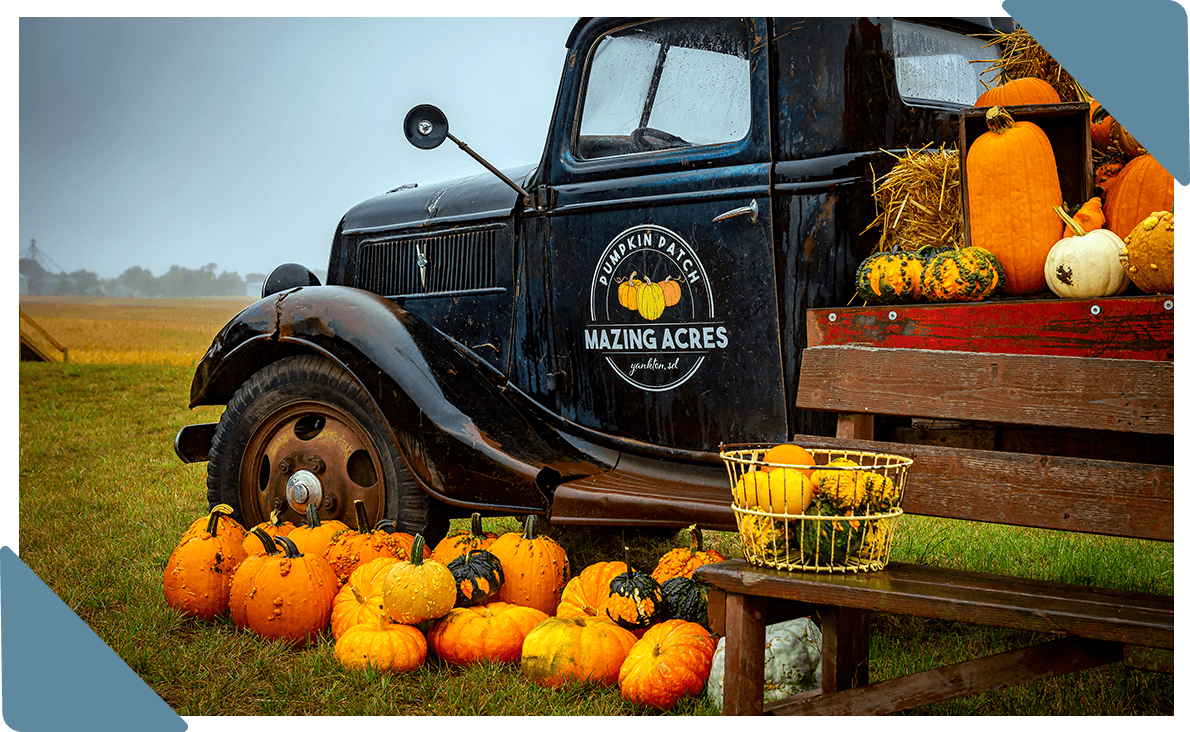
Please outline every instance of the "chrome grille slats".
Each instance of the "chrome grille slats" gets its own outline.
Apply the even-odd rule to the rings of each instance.
[[[498,289],[496,261],[496,229],[486,229],[457,232],[412,238],[366,240],[359,243],[355,286],[388,297],[417,297],[431,295],[461,294]],[[425,286],[418,264],[418,247],[425,255]]]

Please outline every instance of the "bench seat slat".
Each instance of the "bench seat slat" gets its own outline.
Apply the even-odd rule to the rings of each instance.
[[[910,615],[1039,632],[1065,633],[1087,638],[1161,648],[1173,648],[1173,598],[1139,593],[1105,592],[1095,588],[891,562],[882,572],[854,574],[821,574],[783,571],[753,566],[737,559],[698,567],[694,576],[724,591]]]
[[[1152,434],[1173,434],[1173,363],[1165,362],[1024,354],[1005,354],[841,346],[820,346],[803,349],[796,404],[797,408],[1056,427],[1097,429]]]

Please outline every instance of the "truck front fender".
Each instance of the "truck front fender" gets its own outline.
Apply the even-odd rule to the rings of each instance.
[[[449,504],[475,510],[507,510],[511,512],[545,512],[550,494],[558,482],[606,471],[611,465],[562,438],[551,426],[510,402],[499,381],[486,371],[460,345],[397,304],[371,292],[336,285],[293,289],[256,301],[222,328],[196,369],[189,406],[226,403],[245,380],[264,365],[286,356],[315,351],[339,363],[362,385],[389,426],[390,434],[373,437],[395,441],[412,475],[428,493]]]

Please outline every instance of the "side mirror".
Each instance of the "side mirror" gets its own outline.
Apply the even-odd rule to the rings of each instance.
[[[461,150],[469,155],[521,195],[523,203],[539,211],[544,210],[544,206],[535,202],[534,198],[521,186],[513,181],[457,138],[450,134],[445,114],[433,105],[424,104],[413,107],[406,116],[403,125],[404,134],[409,142],[416,147],[425,150],[436,148],[447,138],[454,142]]]
[[[445,115],[436,106],[426,104],[415,107],[406,115],[403,126],[405,136],[412,145],[421,149],[432,149],[438,147],[447,137],[449,133],[448,123]]]

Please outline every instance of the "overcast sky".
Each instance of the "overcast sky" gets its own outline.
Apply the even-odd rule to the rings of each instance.
[[[402,184],[469,175],[483,169],[451,144],[426,152],[406,143],[399,127],[409,107],[425,102],[437,105],[449,116],[451,132],[500,167],[539,160],[563,64],[566,38],[576,19],[566,18],[215,19],[29,18],[20,19],[20,250],[35,240],[39,250],[67,272],[84,268],[111,279],[135,264],[159,276],[175,264],[193,269],[215,262],[219,271],[266,273],[286,260],[325,270],[334,228],[350,206]]]
[[[286,260],[325,270],[335,225],[351,206],[408,182],[423,183],[483,172],[481,166],[449,143],[431,152],[414,149],[399,130],[406,111],[420,102],[436,104],[449,116],[451,132],[499,167],[539,161],[565,56],[565,40],[576,18],[127,18],[21,18],[19,27],[19,249],[36,240],[39,250],[67,273],[82,268],[112,279],[134,264],[161,276],[173,264],[196,269],[215,262],[218,271],[265,273]],[[928,15],[956,13],[952,4],[906,0],[859,3],[843,0],[830,6],[835,15],[861,11]],[[999,1],[963,0],[958,15],[1005,15]],[[530,2],[514,8],[527,14],[593,11],[588,7]],[[263,6],[244,4],[203,6],[203,12],[251,12]],[[439,12],[480,12],[488,8],[471,2],[432,8]],[[154,13],[159,6],[102,6],[109,12]],[[724,9],[689,3],[668,10]],[[343,12],[360,11],[359,4],[344,0]]]

